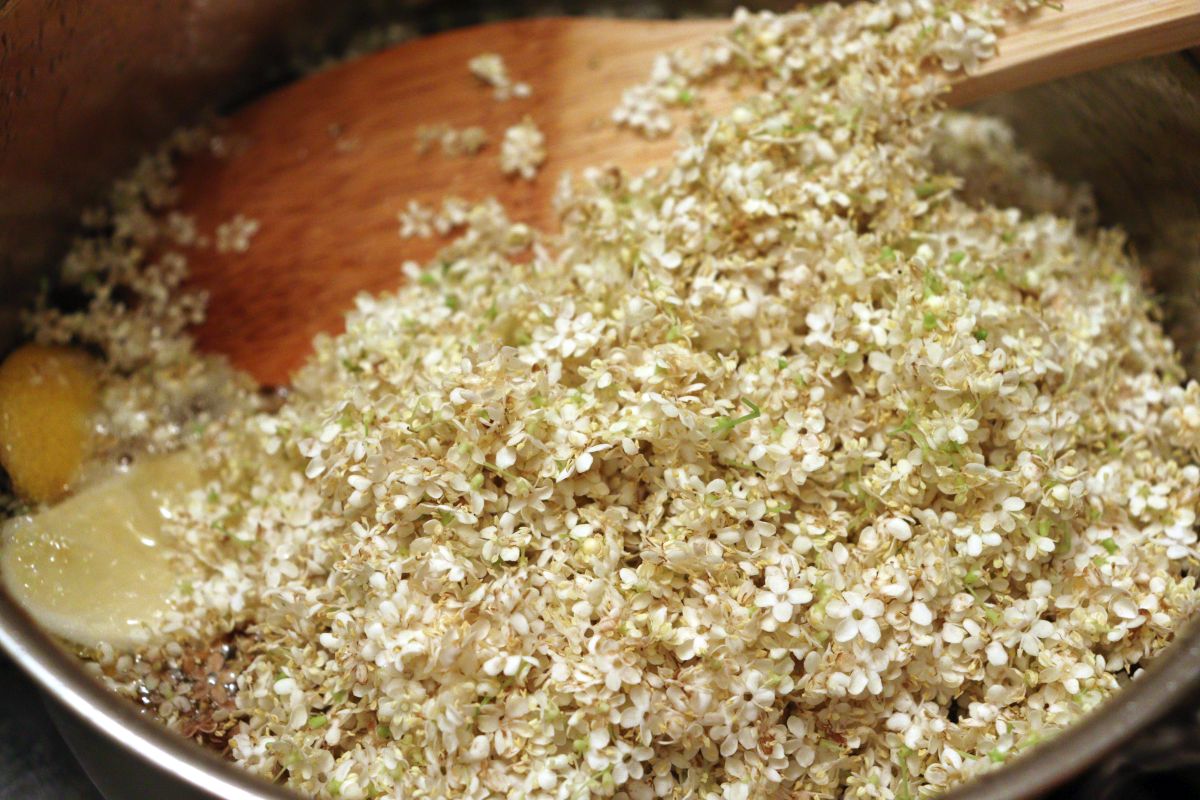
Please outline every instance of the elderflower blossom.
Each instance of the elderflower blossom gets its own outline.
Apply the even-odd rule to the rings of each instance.
[[[530,117],[525,117],[521,122],[506,129],[501,144],[499,159],[502,172],[506,175],[515,175],[527,180],[533,180],[539,168],[546,159],[545,137]]]
[[[81,312],[41,308],[31,318],[42,341],[83,343],[108,356],[104,422],[115,438],[203,451],[211,482],[172,517],[189,588],[162,623],[164,642],[132,654],[100,650],[106,681],[129,697],[155,696],[159,718],[194,737],[214,736],[237,764],[317,797],[869,797],[935,795],[1078,720],[1163,649],[1199,605],[1195,508],[1200,499],[1200,385],[1185,380],[1119,233],[1095,227],[1086,191],[1059,183],[1016,148],[1002,122],[937,110],[943,80],[922,70],[927,61],[969,68],[991,50],[1000,5],[968,2],[948,16],[912,2],[889,0],[780,15],[739,12],[726,35],[658,60],[644,92],[646,122],[662,107],[689,108],[692,89],[727,76],[748,95],[720,114],[695,108],[672,161],[645,176],[590,170],[559,193],[561,233],[545,234],[511,221],[498,202],[406,208],[408,230],[462,233],[397,291],[359,299],[342,335],[322,337],[286,395],[272,402],[193,350],[185,331],[201,301],[183,291],[182,257],[143,262],[166,201],[170,162],[149,158],[138,174],[150,191],[115,191],[109,239],[93,239],[69,256],[70,275],[96,282],[96,300]],[[220,717],[202,718],[169,677],[183,647],[232,635],[245,658]],[[167,693],[140,671],[161,663]],[[188,413],[199,413],[203,431],[182,433]]]
[[[215,233],[215,246],[218,253],[243,253],[248,250],[252,239],[258,232],[261,226],[260,222],[237,213],[233,218],[217,226]]]
[[[870,644],[878,643],[882,635],[878,619],[883,613],[885,605],[877,598],[865,597],[861,592],[847,591],[841,597],[830,601],[825,608],[830,619],[839,621],[833,633],[835,640],[842,643],[849,642],[859,638]]]
[[[416,130],[416,151],[423,156],[438,145],[445,156],[468,156],[477,154],[489,141],[486,132],[481,126],[469,126],[462,128],[456,128],[444,123],[429,125],[419,125]]]
[[[472,75],[485,84],[492,87],[495,99],[501,101],[513,98],[528,98],[531,94],[531,88],[526,82],[514,82],[509,75],[507,67],[502,57],[495,53],[484,53],[471,58],[468,63],[468,68]]]
[[[788,622],[792,617],[797,607],[810,602],[814,596],[808,589],[801,587],[792,587],[786,576],[776,567],[767,567],[765,582],[766,588],[755,597],[755,605],[768,611],[770,616],[763,624],[765,630],[773,630],[780,624]]]

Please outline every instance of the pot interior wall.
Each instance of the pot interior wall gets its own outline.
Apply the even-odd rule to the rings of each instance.
[[[1085,182],[1094,187],[1103,223],[1115,224],[1127,231],[1148,279],[1163,307],[1166,325],[1191,375],[1200,377],[1200,57],[1193,51],[1078,76],[980,103],[980,110],[1007,118],[1018,133],[1018,140],[1064,179]]]

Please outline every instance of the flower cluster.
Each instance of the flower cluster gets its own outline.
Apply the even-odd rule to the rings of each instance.
[[[969,66],[988,52],[999,21],[986,3],[939,15],[927,2],[889,1],[776,15],[743,13],[698,58],[670,55],[631,105],[679,94],[675,75],[732,80],[747,93],[726,113],[695,112],[671,164],[640,177],[597,169],[562,190],[562,233],[548,237],[509,221],[497,203],[454,207],[462,235],[396,293],[360,298],[343,335],[322,338],[279,409],[241,402],[203,433],[214,482],[175,516],[195,578],[164,632],[177,639],[246,630],[229,754],[245,767],[321,797],[912,798],[962,782],[1069,724],[1121,687],[1199,605],[1195,508],[1200,498],[1200,384],[1186,382],[1118,233],[1094,226],[1086,193],[1060,184],[1017,150],[999,122],[939,112],[928,59]],[[414,235],[434,226],[433,210],[411,208],[404,219]],[[76,317],[44,316],[47,334],[83,329]],[[102,656],[115,685],[137,667]],[[160,712],[178,726],[176,704]]]
[[[427,153],[437,145],[446,156],[464,156],[475,155],[487,144],[488,138],[486,131],[481,126],[469,126],[459,129],[443,123],[428,125],[419,125],[416,130],[416,151],[421,154]]]
[[[248,250],[253,236],[257,233],[261,226],[260,222],[249,218],[241,214],[237,214],[230,220],[217,226],[215,233],[215,246],[217,251],[221,253],[243,253]],[[186,237],[187,233],[185,228],[180,234]]]
[[[495,53],[482,53],[470,59],[468,63],[468,69],[479,81],[493,88],[493,93],[496,100],[504,101],[513,98],[528,98],[531,94],[531,87],[526,82],[514,82],[509,75],[507,67],[502,57]]]
[[[507,128],[504,133],[499,156],[501,171],[506,175],[514,175],[531,181],[546,158],[545,139],[544,135],[531,118],[527,116],[521,122]]]

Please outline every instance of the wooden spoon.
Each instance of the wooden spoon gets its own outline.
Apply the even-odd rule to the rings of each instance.
[[[673,136],[653,143],[614,128],[608,118],[624,89],[646,78],[655,54],[704,39],[728,26],[728,21],[647,22],[594,19],[543,19],[508,22],[458,30],[408,43],[293,83],[240,110],[229,122],[232,156],[193,161],[182,174],[184,206],[205,232],[241,213],[262,225],[243,254],[200,249],[190,253],[194,283],[211,293],[208,320],[196,333],[203,349],[222,353],[265,384],[282,384],[307,355],[315,333],[341,331],[343,315],[359,291],[376,292],[398,286],[402,261],[429,259],[445,239],[401,239],[396,215],[412,200],[435,206],[445,197],[500,198],[514,218],[548,228],[553,222],[549,199],[562,172],[613,163],[634,171],[664,160],[674,147]],[[1172,51],[1200,43],[1200,0],[1066,0],[1061,10],[1044,9],[1012,24],[1001,41],[998,56],[956,85],[948,100],[958,105],[980,97],[1123,61]],[[534,182],[504,178],[496,159],[503,131],[528,113],[546,135],[549,158]],[[477,157],[449,157],[437,150],[419,156],[414,145],[417,125],[483,126],[492,141]],[[467,60],[484,51],[502,54],[514,79],[531,83],[532,97],[499,101],[467,72]]]

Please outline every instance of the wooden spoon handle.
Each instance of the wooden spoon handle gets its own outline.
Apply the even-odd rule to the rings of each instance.
[[[1123,62],[1177,51],[1200,44],[1200,0],[1065,0],[1057,4],[1047,2],[1047,7],[1014,22],[1006,29],[998,47],[998,54],[955,85],[948,98],[951,105],[961,105],[985,97]]]

